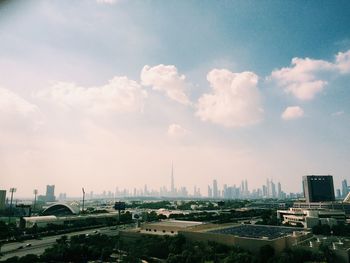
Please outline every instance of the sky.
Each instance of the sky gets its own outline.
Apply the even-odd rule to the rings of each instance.
[[[0,1],[0,188],[17,187],[17,196],[31,196],[35,188],[43,195],[47,184],[56,184],[56,194],[79,195],[82,187],[96,193],[106,190],[143,188],[146,183],[149,188],[158,189],[164,185],[170,187],[171,162],[174,164],[175,186],[186,186],[191,194],[194,186],[200,187],[203,195],[207,195],[207,185],[216,179],[219,185],[240,185],[241,180],[248,179],[249,190],[260,187],[268,178],[281,183],[285,192],[301,192],[301,177],[307,174],[330,174],[334,176],[335,188],[340,188],[341,180],[350,178],[350,1],[194,1],[161,1],[93,0],[71,1],[66,0],[38,1]]]

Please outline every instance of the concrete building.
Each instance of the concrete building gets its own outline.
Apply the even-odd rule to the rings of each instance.
[[[192,229],[187,229],[178,233],[183,235],[190,240],[206,242],[211,241],[231,246],[237,246],[247,250],[254,254],[258,254],[262,246],[269,245],[274,248],[276,255],[280,254],[283,250],[292,246],[308,238],[312,237],[311,233],[300,228],[288,227],[253,225],[234,225],[230,224],[226,225],[209,225],[201,227],[196,227]]]
[[[337,210],[319,209],[309,209],[293,208],[289,208],[289,210],[277,210],[277,216],[283,224],[288,224],[296,226],[302,226],[305,228],[311,228],[319,224],[326,224],[331,226],[346,222],[346,216],[344,211]]]
[[[280,253],[285,249],[290,247],[308,238],[312,237],[312,235],[309,231],[305,231],[303,228],[271,226],[232,224],[221,224],[221,225],[206,223],[189,221],[165,220],[164,221],[152,223],[147,223],[141,226],[141,228],[127,231],[121,231],[119,236],[123,239],[132,239],[137,240],[138,236],[143,234],[160,235],[173,235],[180,234],[193,241],[207,242],[212,241],[231,246],[237,246],[246,249],[255,254],[258,254],[261,247],[265,245],[271,245],[275,250],[276,254]]]
[[[213,180],[213,198],[219,198],[219,193],[218,189],[217,180]]]
[[[294,202],[293,204],[293,208],[311,209],[315,210],[316,209],[320,209],[337,210],[344,211],[347,216],[349,216],[350,214],[350,203],[348,202],[342,201],[344,202],[313,202],[309,203],[305,202]]]
[[[347,181],[345,178],[342,182],[342,197],[345,198],[349,192],[348,183],[347,185]]]
[[[56,198],[54,193],[55,189],[55,185],[47,185],[46,190],[46,202],[55,202]]]
[[[333,178],[331,175],[306,175],[308,176],[303,176],[303,189],[306,202],[320,202],[335,201]]]
[[[0,210],[1,210],[5,209],[6,205],[6,190],[0,190]]]
[[[50,215],[46,216],[22,217],[19,223],[22,228],[31,228],[35,226],[35,225],[39,227],[45,227],[49,224],[62,225],[69,225],[76,221],[81,221],[89,219],[93,219],[105,223],[106,219],[111,218],[115,218],[119,217],[117,212],[112,212],[114,213],[109,213],[95,214],[80,216],[77,215],[61,216]]]
[[[140,229],[140,233],[150,234],[161,235],[175,235],[179,233],[177,232],[187,229],[187,230],[197,226],[203,225],[205,223],[199,222],[190,221],[172,220],[162,220],[164,221],[143,224]]]

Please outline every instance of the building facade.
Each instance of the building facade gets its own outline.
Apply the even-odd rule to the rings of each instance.
[[[303,189],[305,198],[307,203],[314,202],[324,202],[335,201],[333,178],[331,175],[306,175],[308,176],[303,176]]]

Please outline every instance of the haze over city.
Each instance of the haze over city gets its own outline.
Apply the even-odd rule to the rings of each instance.
[[[342,179],[349,179],[350,133],[350,30],[349,1],[308,1],[304,3],[288,1],[128,1],[124,0],[44,1],[0,1],[0,186],[4,189],[17,188],[16,196],[29,197],[36,188],[43,195],[48,184],[56,185],[56,193],[64,192],[71,196],[80,196],[82,186],[89,192],[100,193],[105,190],[144,188],[145,183],[150,188],[170,187],[171,169],[173,162],[176,187],[185,186],[191,191],[195,185],[205,194],[215,178],[221,190],[224,184],[239,186],[243,180],[248,180],[250,189],[262,187],[268,178],[281,183],[284,192],[301,192],[302,175],[311,174],[333,174],[335,188],[339,188]]]

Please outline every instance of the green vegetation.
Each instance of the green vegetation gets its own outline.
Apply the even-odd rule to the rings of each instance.
[[[300,247],[286,250],[280,255],[276,257],[274,249],[270,246],[263,246],[258,255],[253,255],[247,251],[237,247],[228,246],[212,242],[191,242],[183,236],[179,235],[174,237],[143,235],[136,239],[121,239],[98,234],[89,236],[85,235],[81,235],[75,236],[69,239],[65,236],[57,240],[53,246],[45,251],[43,255],[39,256],[33,255],[28,255],[22,258],[14,257],[2,262],[24,263],[35,262],[86,262],[92,260],[111,261],[111,256],[120,258],[121,262],[138,263],[143,259],[149,262],[186,263],[291,263],[314,262],[334,262],[334,256],[331,250],[327,247],[321,247],[319,251],[314,252]]]
[[[196,200],[188,201],[182,200],[184,201],[155,201],[151,202],[133,201],[125,206],[128,208],[151,209],[158,209],[181,210],[198,210],[203,211],[223,209],[234,209],[246,207],[251,205],[251,201],[245,200],[228,200],[216,202],[207,200]]]
[[[324,224],[321,224],[317,225],[312,228],[312,232],[315,234],[322,235],[327,235],[325,236],[331,235],[347,237],[350,237],[350,225],[346,224],[341,224],[335,225],[331,227],[328,225]]]
[[[16,240],[18,241],[33,238],[39,236],[45,236],[68,233],[77,230],[93,228],[101,226],[110,226],[118,224],[118,220],[117,217],[110,217],[108,218],[102,218],[98,219],[94,218],[88,218],[80,220],[72,221],[68,222],[64,224],[56,224],[50,223],[45,226],[39,227],[35,225],[31,228],[23,229],[18,227],[14,224],[9,224],[9,225],[2,221],[0,221],[0,240]],[[127,211],[121,214],[120,224],[127,224],[132,222],[132,214]]]
[[[255,209],[241,210],[231,209],[233,210],[215,212],[207,211],[199,212],[195,212],[188,214],[170,214],[170,218],[181,220],[198,221],[218,223],[225,223],[236,222],[239,220],[249,220],[253,218],[263,218],[260,222],[262,224],[272,224],[276,225],[277,221],[276,214],[274,210],[264,209]]]
[[[88,260],[97,260],[108,261],[115,247],[117,239],[103,235],[95,235],[91,236],[83,235],[79,235],[77,236],[73,236],[70,240],[65,236],[57,240],[55,244],[50,248],[46,249],[44,253],[40,256],[34,255],[28,255],[24,257],[20,258],[16,257],[11,258],[3,262],[11,263],[48,262],[85,262]]]
[[[256,223],[256,224],[265,225],[279,225],[279,222],[277,218],[276,210],[270,209],[264,209],[266,210],[261,210],[261,220],[257,222]]]

